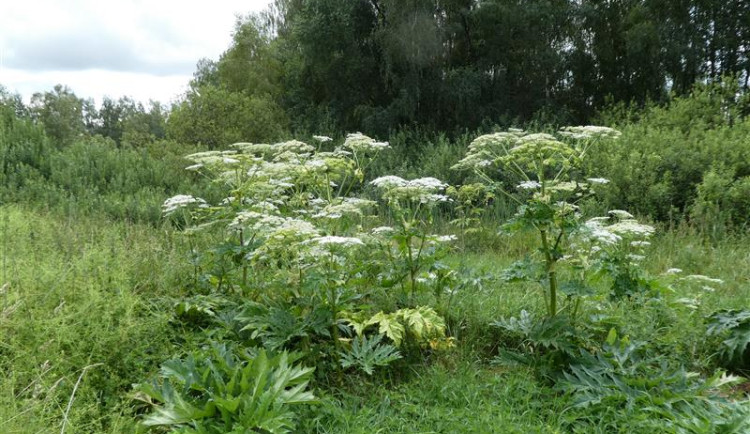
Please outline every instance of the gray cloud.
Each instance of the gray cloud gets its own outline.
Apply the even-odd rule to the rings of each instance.
[[[35,71],[60,70],[64,71],[92,69],[98,69],[125,72],[142,72],[161,76],[177,74],[190,74],[195,68],[195,59],[181,59],[177,56],[166,59],[155,58],[153,54],[139,51],[135,45],[115,35],[82,29],[81,33],[58,35],[42,38],[14,38],[9,41],[5,61],[6,67]]]

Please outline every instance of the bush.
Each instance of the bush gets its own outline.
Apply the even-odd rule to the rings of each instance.
[[[740,198],[748,182],[742,179],[750,175],[750,120],[737,120],[726,98],[726,90],[719,85],[697,89],[691,96],[675,99],[668,107],[653,107],[646,109],[638,121],[632,121],[619,127],[623,133],[619,142],[606,144],[591,154],[587,171],[591,174],[607,173],[611,182],[608,189],[599,196],[608,208],[627,209],[663,221],[677,221],[692,216],[698,222],[705,222],[709,214],[714,218],[717,212],[725,213],[726,224],[737,224],[737,216],[746,215],[747,201]],[[721,173],[727,187],[737,185],[731,193],[727,190],[719,198],[712,196],[718,181],[715,175],[708,175],[711,171]],[[710,202],[719,207],[707,206]]]

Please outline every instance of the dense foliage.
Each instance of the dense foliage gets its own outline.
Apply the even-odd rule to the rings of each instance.
[[[221,104],[211,94],[223,91],[257,106],[262,100],[271,114],[282,108],[287,117],[275,117],[274,126],[303,131],[359,130],[380,136],[400,127],[415,124],[436,130],[474,129],[488,122],[508,126],[510,122],[584,123],[608,103],[633,103],[640,106],[649,101],[665,102],[670,94],[687,95],[696,83],[718,81],[721,76],[733,76],[746,90],[750,69],[746,48],[750,40],[747,22],[750,12],[747,3],[739,0],[666,2],[642,0],[612,1],[421,0],[408,2],[388,0],[276,0],[267,11],[238,20],[230,48],[218,59],[201,61],[183,104],[185,111],[202,104],[207,117],[220,122]],[[270,135],[260,140],[280,138]]]

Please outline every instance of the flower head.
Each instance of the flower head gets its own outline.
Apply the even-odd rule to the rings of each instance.
[[[318,245],[327,246],[336,246],[336,245],[345,247],[358,246],[363,246],[364,242],[360,239],[355,237],[329,236],[322,236],[311,239],[311,242],[317,243]]]
[[[607,227],[608,230],[612,232],[620,235],[642,237],[648,237],[654,233],[655,231],[654,227],[639,223],[635,220],[629,219],[628,220],[624,220]]]
[[[402,187],[407,185],[407,181],[400,177],[392,175],[385,175],[377,178],[370,182],[370,184],[376,187],[381,188],[388,189],[396,187]]]
[[[608,184],[610,181],[608,179],[604,178],[587,178],[587,181],[592,184]]]
[[[540,183],[536,181],[524,181],[517,185],[518,190],[519,189],[528,190],[537,189],[541,187]]]
[[[333,140],[331,137],[320,135],[313,135],[312,138],[322,143],[324,143],[329,142]]]
[[[587,125],[589,126],[571,126],[562,128],[558,133],[562,136],[569,137],[575,139],[588,139],[601,137],[614,138],[619,138],[621,134],[619,131],[608,127]]]
[[[390,148],[389,142],[379,142],[361,133],[360,132],[348,134],[343,146],[357,153],[373,153]]]
[[[165,216],[174,213],[176,210],[195,204],[200,207],[206,207],[208,206],[205,200],[189,195],[177,195],[165,200],[162,206],[162,211]]]
[[[450,201],[449,197],[441,193],[448,185],[437,179],[432,177],[427,177],[415,179],[407,181],[397,176],[383,176],[372,181],[371,184],[384,190],[383,197],[389,200],[400,200],[416,202],[429,205],[444,202]]]

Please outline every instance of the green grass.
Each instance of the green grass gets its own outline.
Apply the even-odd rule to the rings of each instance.
[[[138,407],[129,396],[132,384],[143,381],[158,370],[159,363],[184,350],[177,343],[184,333],[171,322],[169,297],[179,294],[191,278],[187,243],[168,229],[92,217],[72,220],[61,215],[28,210],[20,206],[0,206],[0,285],[8,284],[0,298],[0,433],[59,433],[67,411],[66,433],[114,433],[134,431]],[[504,337],[488,323],[504,316],[517,315],[521,309],[542,311],[538,289],[532,284],[507,284],[489,279],[484,286],[457,293],[447,318],[451,334],[458,339],[457,349],[408,368],[408,374],[392,378],[386,373],[346,378],[340,388],[315,390],[321,401],[306,414],[301,432],[346,433],[400,432],[419,433],[544,433],[568,432],[577,414],[566,398],[527,368],[498,367],[490,363]],[[715,342],[705,338],[702,317],[719,307],[750,308],[750,244],[745,237],[728,238],[717,244],[707,243],[685,227],[655,236],[647,265],[652,274],[674,267],[726,280],[713,293],[699,288],[685,288],[667,298],[698,298],[701,304],[695,310],[678,306],[671,311],[658,304],[633,305],[625,303],[608,307],[609,314],[625,319],[621,332],[653,343],[674,361],[698,372],[712,372]],[[469,267],[477,274],[494,275],[527,252],[530,239],[503,237],[487,242],[494,250],[457,254],[447,259],[451,264]],[[611,414],[605,422],[589,424],[590,432],[609,432],[629,426]]]
[[[77,380],[85,370],[71,406],[66,432],[121,432],[130,424],[128,392],[131,385],[150,373],[173,352],[167,331],[169,318],[163,308],[154,303],[171,290],[184,266],[180,249],[171,248],[168,233],[147,227],[95,219],[69,220],[12,206],[3,206],[0,211],[0,278],[7,286],[0,299],[0,432],[9,433],[47,432],[59,430]]]
[[[556,427],[562,401],[554,399],[556,392],[538,383],[529,370],[504,371],[470,360],[460,359],[426,366],[419,366],[409,380],[401,384],[390,387],[375,383],[363,383],[353,386],[353,390],[324,398],[311,423],[310,430],[325,433],[490,433],[547,433],[560,432]]]

